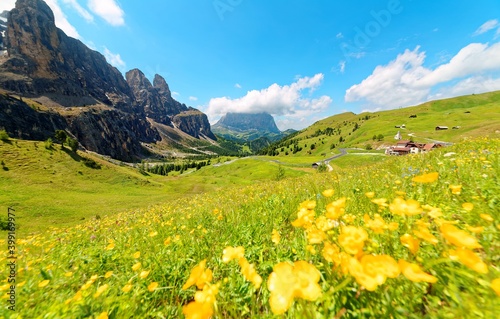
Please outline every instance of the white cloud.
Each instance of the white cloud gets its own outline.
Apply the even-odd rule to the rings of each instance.
[[[62,0],[62,2],[68,5],[77,11],[79,15],[83,17],[87,22],[93,22],[94,18],[93,16],[78,3],[77,0]]]
[[[0,3],[0,13],[4,11],[5,10],[9,11],[15,7],[16,0],[1,0]]]
[[[49,7],[50,7],[54,14],[56,26],[65,32],[65,34],[69,36],[74,38],[79,39],[81,38],[79,34],[73,25],[70,24],[66,17],[66,16],[60,7],[57,0],[45,0],[45,1]]]
[[[436,93],[431,95],[429,99],[441,99],[463,95],[476,94],[500,90],[500,78],[495,78],[483,76],[473,76],[463,80],[452,86],[439,89]]]
[[[112,53],[109,49],[105,47],[104,50],[104,55],[108,63],[114,66],[119,69],[119,70],[124,71],[126,65],[124,61],[122,59],[120,55],[121,54],[116,54]]]
[[[191,96],[189,98],[190,101],[196,101],[199,99],[197,97]]]
[[[500,42],[490,45],[486,44],[472,43],[462,49],[447,63],[441,65],[434,69],[427,68],[423,66],[426,57],[425,52],[421,52],[419,47],[412,51],[408,50],[386,65],[377,66],[371,75],[358,84],[352,86],[346,91],[345,98],[346,102],[351,102],[364,100],[374,107],[381,107],[385,109],[416,104],[430,99],[431,90],[437,85],[469,77],[476,77],[489,72],[500,70]],[[459,86],[444,88],[440,94],[450,96],[455,92],[464,91],[466,87],[473,87],[471,82],[461,82]]]
[[[117,4],[115,0],[88,0],[88,6],[92,12],[104,19],[105,21],[114,26],[121,26],[125,24],[124,16],[125,14],[121,7]]]
[[[309,96],[321,85],[324,75],[320,73],[312,77],[302,77],[298,79],[293,84],[281,86],[275,83],[265,89],[248,91],[246,95],[240,98],[234,99],[227,97],[211,98],[206,112],[210,119],[213,120],[229,112],[240,113],[255,113],[266,112],[276,116],[285,116],[295,118],[302,118],[322,111],[328,108],[333,100],[328,96],[322,96],[318,98],[303,97],[303,91],[309,91]]]
[[[487,32],[493,29],[498,28],[497,31],[498,34],[500,31],[500,24],[498,20],[494,19],[486,22],[482,25],[475,31],[474,36],[482,34]]]
[[[177,97],[181,95],[180,93],[173,91],[171,92],[172,96],[177,96]]]
[[[340,69],[340,73],[344,73],[345,71],[346,61],[340,61],[339,64]]]
[[[339,32],[336,36],[337,39],[345,38],[344,37],[343,35],[342,32]]]
[[[243,87],[238,83],[237,83],[233,86],[236,86],[234,87],[240,89]]]

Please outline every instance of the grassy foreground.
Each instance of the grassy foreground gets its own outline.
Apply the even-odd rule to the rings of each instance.
[[[499,155],[500,139],[484,139],[463,143],[429,154],[387,159],[383,164],[241,187],[180,199],[172,204],[92,220],[74,227],[59,229],[17,240],[16,312],[8,310],[7,295],[3,295],[0,317],[8,318],[180,318],[184,314],[192,318],[271,318],[280,313],[285,318],[493,318],[500,312],[500,206]],[[4,294],[9,291],[7,267],[1,267],[0,278],[5,279],[0,288]],[[8,255],[5,251],[0,260],[6,265]]]

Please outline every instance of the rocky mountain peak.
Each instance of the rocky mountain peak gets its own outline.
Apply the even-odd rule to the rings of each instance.
[[[160,94],[165,95],[169,97],[171,97],[171,92],[167,83],[165,79],[161,76],[157,74],[156,74],[154,78],[153,83],[154,87],[157,89]]]
[[[222,127],[233,130],[240,131],[256,130],[261,132],[280,133],[280,131],[276,125],[273,117],[268,113],[262,112],[264,113],[228,113],[221,118],[213,127]]]
[[[126,73],[126,80],[129,85],[133,90],[134,91],[138,89],[146,89],[148,90],[154,87],[152,85],[151,83],[146,77],[142,71],[136,68],[131,70]]]

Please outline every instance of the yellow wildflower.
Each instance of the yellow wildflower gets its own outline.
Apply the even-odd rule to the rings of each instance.
[[[279,233],[275,228],[274,230],[273,228],[272,233],[271,239],[274,244],[277,245],[279,244],[281,237]]]
[[[241,271],[246,280],[252,282],[256,290],[259,288],[262,282],[262,278],[261,277],[256,271],[253,264],[251,264],[244,258],[240,258],[239,260],[239,264],[241,268]]]
[[[342,233],[339,235],[338,240],[340,244],[344,249],[348,253],[352,255],[356,255],[361,252],[364,246],[364,242],[368,239],[368,235],[366,231],[361,227],[349,226],[344,226],[342,229]]]
[[[126,293],[130,291],[132,288],[132,284],[129,283],[125,285],[122,289],[122,291]]]
[[[224,263],[226,263],[234,259],[238,259],[243,258],[244,254],[244,247],[240,246],[236,247],[232,247],[228,246],[223,251],[223,255],[222,259]]]
[[[423,210],[420,206],[420,202],[410,199],[405,201],[402,197],[398,197],[394,199],[394,200],[389,206],[390,211],[394,214],[402,216],[412,216],[420,214],[424,211]]]
[[[166,246],[170,244],[172,240],[171,241],[171,237],[169,237],[164,240],[164,245]]]
[[[340,260],[340,250],[338,246],[329,242],[325,242],[324,245],[322,252],[322,255],[326,261],[333,263],[337,266],[339,266],[341,261]]]
[[[51,280],[45,280],[41,281],[38,285],[39,288],[42,288],[48,285],[50,281]]]
[[[484,231],[484,227],[480,226],[476,227],[471,226],[467,226],[467,229],[473,233],[474,233],[478,234],[483,232]]]
[[[99,314],[96,318],[97,319],[108,319],[108,315],[107,312],[103,312]]]
[[[139,276],[141,279],[144,279],[149,275],[150,271],[150,270],[146,271],[142,271]]]
[[[92,296],[95,298],[99,297],[101,294],[107,290],[109,286],[107,285],[109,284],[105,284],[101,286],[100,286],[97,290],[95,294]]]
[[[137,263],[132,266],[132,270],[135,271],[139,270],[142,266],[141,262],[139,262]]]
[[[447,241],[456,246],[460,248],[464,248],[473,249],[482,247],[477,241],[475,237],[462,230],[461,230],[450,224],[441,224],[440,230],[443,236]]]
[[[212,271],[209,269],[205,269],[206,265],[206,259],[202,261],[199,264],[193,268],[187,281],[183,286],[182,289],[185,290],[192,286],[192,285],[196,285],[198,289],[202,289],[207,283],[211,282],[212,278]]]
[[[346,199],[347,198],[343,197],[331,203],[329,203],[326,207],[326,217],[333,220],[337,220],[343,215],[345,211],[345,207]]]
[[[316,227],[312,226],[306,230],[307,237],[309,244],[319,244],[323,242],[327,237],[325,233],[321,230],[317,229]]]
[[[332,197],[334,193],[334,190],[332,189],[326,189],[328,190],[324,190],[322,193],[323,196],[326,197]]]
[[[387,255],[364,255],[360,262],[356,258],[350,257],[348,261],[348,269],[350,274],[355,278],[358,283],[370,291],[374,291],[377,287],[385,282],[387,277],[392,278],[396,278],[400,273],[400,269],[398,263],[391,257]]]
[[[438,282],[436,277],[424,272],[420,267],[419,265],[412,263],[410,263],[404,260],[399,260],[399,264],[401,271],[406,278],[414,282],[423,282],[421,281],[432,283]]]
[[[73,272],[67,272],[63,275],[66,277],[72,277],[73,276]]]
[[[494,221],[494,220],[491,215],[487,214],[480,214],[480,217],[484,220],[491,222]]]
[[[469,212],[473,210],[474,206],[472,203],[466,202],[467,203],[463,203],[462,206],[463,209]]]
[[[285,313],[289,309],[293,302],[294,298],[300,298],[311,301],[314,301],[321,296],[321,289],[318,283],[320,278],[320,272],[312,265],[304,261],[297,261],[292,265],[286,262],[282,262],[274,266],[273,270],[268,279],[268,288],[271,293],[269,301],[272,312],[277,315]]]
[[[141,254],[138,250],[137,253],[136,251],[133,255],[133,258],[137,259],[140,258]]]
[[[298,218],[294,221],[293,220],[292,225],[295,227],[302,227],[307,228],[314,223],[315,213],[314,208],[316,204],[314,201],[306,201],[300,204],[299,210],[297,214]],[[308,207],[312,207],[313,208],[308,208]]]
[[[450,185],[449,187],[452,193],[452,194],[459,195],[461,194],[462,185]]]
[[[387,203],[387,199],[385,198],[379,198],[375,199],[372,199],[371,202],[376,204],[380,207],[388,207],[389,205]]]
[[[156,282],[151,282],[148,286],[148,290],[151,292],[155,291],[158,286],[158,283]]]
[[[437,180],[439,175],[439,173],[437,172],[431,172],[433,173],[429,173],[421,175],[416,176],[412,178],[412,181],[416,183],[431,183]]]
[[[329,230],[333,229],[333,228],[338,226],[338,222],[335,220],[333,220],[329,219],[322,215],[323,216],[319,216],[315,221],[316,227],[320,230],[326,232]]]
[[[375,214],[373,221],[368,214],[365,214],[363,218],[365,224],[367,228],[371,229],[374,233],[378,234],[382,234],[386,228],[387,226],[382,218],[379,214]]]
[[[400,240],[403,245],[404,246],[409,249],[411,253],[415,255],[418,252],[419,248],[420,241],[409,234],[404,234],[404,235],[400,237]]]
[[[375,195],[375,193],[373,192],[367,192],[366,191],[365,196],[370,199],[374,197]]]
[[[483,262],[479,256],[472,251],[468,249],[458,248],[449,252],[451,256],[456,256],[460,262],[469,268],[479,273],[485,274],[488,273],[488,266]]]
[[[106,248],[106,250],[110,250],[114,249],[115,245],[114,243],[109,243]]]
[[[498,297],[499,296],[500,298],[500,278],[498,278],[494,279],[491,283],[491,286],[493,290],[494,290]]]
[[[186,319],[208,319],[212,317],[213,313],[213,306],[207,303],[197,302],[198,301],[193,301],[183,307],[182,311]]]
[[[422,239],[427,242],[432,244],[435,245],[439,242],[437,238],[432,234],[431,234],[429,229],[428,228],[424,226],[420,226],[418,230],[414,230],[413,232],[418,238]]]
[[[111,277],[113,275],[113,271],[108,271],[104,276],[106,279]]]

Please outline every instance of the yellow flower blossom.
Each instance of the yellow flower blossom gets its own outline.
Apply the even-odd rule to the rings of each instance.
[[[138,251],[133,254],[133,258],[137,259],[140,258],[141,254],[142,253]]]
[[[480,217],[484,220],[488,221],[489,222],[493,222],[494,220],[492,216],[488,214],[480,214]]]
[[[147,278],[150,272],[150,270],[146,271],[142,271],[139,275],[140,278],[143,279]]]
[[[474,206],[472,203],[471,203],[468,202],[464,203],[461,205],[463,209],[469,212],[473,210]]]
[[[338,238],[339,243],[344,249],[348,253],[352,255],[356,255],[362,251],[364,246],[364,242],[368,239],[368,235],[366,231],[361,227],[349,226],[344,226],[341,233]]]
[[[202,289],[206,284],[211,282],[212,278],[212,271],[209,269],[205,269],[206,265],[206,259],[202,261],[199,264],[193,268],[187,281],[183,286],[182,289],[185,290],[192,286],[192,285],[196,285],[198,289]]]
[[[432,234],[428,228],[424,226],[421,226],[417,229],[419,230],[414,230],[413,232],[418,238],[422,239],[427,242],[432,244],[435,245],[439,242],[437,238]]]
[[[281,262],[273,267],[273,271],[270,275],[267,282],[268,288],[271,293],[269,301],[272,312],[276,315],[283,314],[289,309],[293,302],[294,298],[300,298],[311,301],[314,301],[321,296],[321,288],[318,283],[320,278],[320,273],[315,266],[303,261],[297,261],[292,265],[286,262]]]
[[[239,260],[239,264],[241,268],[241,271],[246,280],[252,282],[256,290],[259,288],[262,282],[262,278],[261,277],[256,271],[254,265],[249,263],[245,258],[240,258]]]
[[[96,318],[97,319],[108,319],[108,314],[107,312],[103,312],[99,314]]]
[[[462,185],[450,185],[449,187],[452,193],[452,194],[456,195],[460,195],[461,193]]]
[[[329,242],[325,242],[324,245],[322,252],[322,255],[326,261],[333,263],[337,266],[339,266],[341,261],[340,258],[340,250],[338,246]]]
[[[385,198],[375,198],[377,199],[372,199],[371,202],[376,204],[380,207],[388,207],[389,205],[387,203],[387,199]]]
[[[115,245],[114,243],[109,243],[106,248],[106,250],[110,250],[114,249]]]
[[[389,206],[390,211],[394,214],[402,216],[412,216],[420,214],[424,211],[423,210],[420,206],[420,202],[410,199],[405,201],[402,197],[398,197],[394,199],[394,200]]]
[[[317,229],[316,227],[312,226],[306,230],[306,233],[309,245],[310,244],[319,244],[323,242],[327,237],[325,233],[321,230]]]
[[[324,232],[326,232],[338,226],[339,223],[335,220],[332,220],[327,218],[324,215],[320,216],[315,220],[315,222],[316,228]]]
[[[387,227],[386,223],[383,219],[379,214],[375,214],[374,219],[371,219],[369,215],[365,214],[363,218],[365,224],[367,228],[371,229],[374,233],[378,234],[382,234]]]
[[[279,244],[281,237],[279,233],[275,228],[274,230],[273,228],[272,233],[271,239],[274,244],[277,245]]]
[[[164,240],[164,245],[167,246],[171,243],[172,239],[171,241],[171,237],[169,237]]]
[[[147,236],[151,237],[154,237],[158,235],[158,232],[156,231],[154,231],[148,234],[150,235]]]
[[[132,284],[129,283],[125,285],[122,289],[122,291],[126,293],[130,291],[132,288]]]
[[[420,241],[409,234],[404,234],[404,235],[400,237],[400,240],[403,245],[404,246],[409,249],[411,253],[415,255],[418,252],[419,248]]]
[[[240,246],[236,247],[232,247],[228,246],[223,251],[223,255],[222,259],[224,263],[228,263],[230,261],[234,259],[239,259],[244,257],[244,247]]]
[[[194,301],[190,302],[190,303],[183,307],[182,311],[186,319],[208,319],[212,317],[213,313],[213,306],[207,303],[202,303]]]
[[[488,273],[488,266],[483,262],[479,256],[472,251],[468,249],[460,248],[455,249],[457,250],[451,250],[449,253],[451,258],[455,257],[463,264],[467,267],[479,273],[485,274]]]
[[[367,192],[366,191],[365,196],[370,199],[374,197],[375,195],[375,193],[373,192]]]
[[[332,197],[334,193],[334,189],[326,189],[328,190],[324,190],[322,193],[323,196],[326,197]]]
[[[148,286],[148,290],[151,292],[155,291],[159,284],[156,282],[151,282]]]
[[[51,280],[45,280],[41,281],[38,285],[39,288],[42,288],[48,285],[50,281]]]
[[[484,231],[484,227],[480,226],[475,227],[471,226],[467,226],[467,229],[473,233],[479,234],[483,232]]]
[[[495,292],[497,295],[498,296],[500,297],[500,278],[498,278],[494,279],[491,283],[491,287]]]
[[[95,298],[97,298],[108,289],[109,285],[107,284],[105,284],[101,286],[97,289],[96,293],[92,296]]]
[[[450,224],[441,224],[440,230],[444,238],[450,243],[460,248],[469,248],[467,249],[483,248],[477,241],[475,237],[462,230],[461,230]]]
[[[132,266],[132,270],[135,271],[139,270],[142,266],[141,262],[139,262],[137,263]]]
[[[299,207],[297,215],[298,217],[296,221],[292,222],[293,227],[302,227],[306,228],[308,227],[314,222],[315,214],[314,208],[316,207],[316,202],[311,200],[309,200],[302,202],[299,206]]]
[[[346,199],[347,198],[343,197],[331,203],[329,203],[326,207],[326,217],[333,220],[337,220],[343,215],[345,211],[345,207]]]
[[[108,271],[104,276],[106,279],[111,277],[113,275],[113,271]]]
[[[439,173],[437,172],[431,172],[433,173],[429,173],[421,175],[416,176],[412,178],[412,181],[416,183],[432,183],[438,179],[439,175]]]
[[[66,277],[72,277],[73,276],[73,272],[67,272],[63,275]]]
[[[355,278],[358,283],[370,291],[374,291],[377,287],[385,282],[387,277],[392,278],[396,278],[400,273],[400,269],[398,263],[391,257],[387,255],[364,255],[360,261],[353,257],[350,257],[348,261],[348,271]]]
[[[399,264],[401,271],[406,278],[414,282],[423,282],[421,281],[432,283],[438,282],[436,277],[424,272],[420,267],[419,265],[412,263],[410,263],[404,260],[399,260]]]

